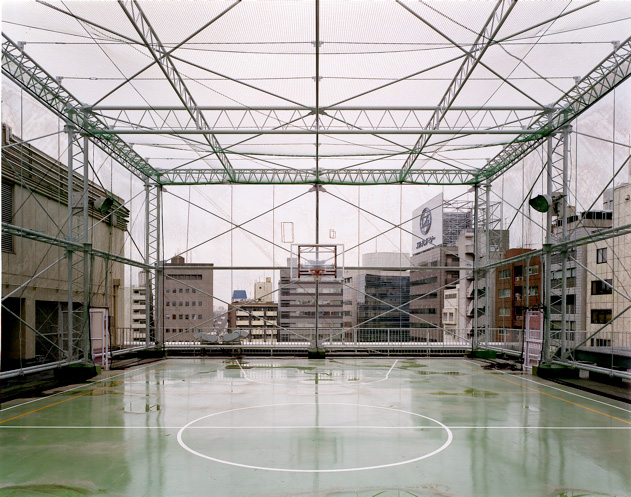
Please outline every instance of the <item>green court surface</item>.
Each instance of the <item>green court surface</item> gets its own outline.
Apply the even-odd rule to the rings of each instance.
[[[172,359],[128,370],[104,373],[88,384],[65,388],[39,398],[17,400],[2,406],[0,413],[0,496],[14,495],[213,496],[381,496],[526,497],[631,496],[631,406],[523,374],[485,371],[478,362],[461,359],[250,359]]]

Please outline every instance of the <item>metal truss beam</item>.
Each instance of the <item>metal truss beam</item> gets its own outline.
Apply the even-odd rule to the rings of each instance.
[[[313,128],[296,128],[286,129],[280,128],[276,129],[242,128],[237,127],[233,128],[221,128],[205,129],[183,128],[147,129],[119,128],[112,128],[102,131],[95,131],[94,134],[109,135],[198,135],[211,136],[218,134],[240,135],[245,134],[288,135],[360,135],[389,134],[438,135],[533,135],[538,136],[542,133],[540,129],[525,129],[521,128],[501,129],[476,129],[472,128],[446,129],[436,129],[408,128],[404,129],[388,128],[362,129],[350,129],[346,127],[324,129],[321,127],[319,131]]]
[[[435,111],[425,128],[434,130],[438,128],[441,122],[477,66],[486,51],[491,45],[495,37],[516,4],[516,0],[499,0],[490,15],[458,70],[438,105],[439,109]],[[431,138],[426,134],[421,134],[412,151],[406,160],[401,170],[402,180],[406,178],[414,164]],[[426,21],[399,0],[398,3],[427,25]]]
[[[81,131],[91,135],[91,139],[97,146],[138,177],[142,178],[155,176],[155,170],[127,144],[117,136],[105,133],[94,133],[98,131],[104,131],[108,128],[101,120],[93,115],[84,113],[82,104],[54,78],[24,52],[23,48],[14,42],[3,33],[2,56],[2,74],[11,80],[26,91],[39,102],[66,121],[72,123]]]
[[[315,170],[250,169],[235,169],[233,179],[223,169],[182,169],[178,170],[159,170],[159,176],[158,181],[163,185],[197,185],[220,184],[315,184],[313,183],[344,185],[414,184],[421,185],[441,185],[445,184],[462,185],[474,184],[477,170],[413,170],[403,182],[401,178],[399,169],[388,170],[368,169],[352,169],[336,170],[320,169],[317,174]]]
[[[402,111],[413,112],[442,110],[439,106],[341,106],[324,107],[320,107],[320,112],[349,111],[363,111],[367,112],[376,111]],[[310,108],[294,106],[209,106],[199,105],[196,110],[209,111],[304,111],[315,112],[315,108]],[[129,106],[119,105],[98,105],[85,107],[92,111],[186,111],[187,109],[182,106],[151,106],[133,105]],[[525,111],[542,112],[548,109],[544,107],[536,106],[504,106],[491,105],[487,106],[451,106],[448,111]]]
[[[526,142],[516,141],[508,145],[482,168],[478,174],[478,181],[494,177],[506,171],[542,143],[546,137],[577,117],[592,106],[615,88],[628,79],[631,74],[631,36],[619,45],[600,63],[557,101],[551,107],[555,109],[549,113],[547,119],[543,116],[533,122],[532,126],[539,126],[540,136],[532,141]]]
[[[58,238],[36,231],[6,223],[2,223],[2,233],[12,236],[16,236],[52,245],[61,247],[67,250],[76,251],[83,251],[85,246],[81,243],[74,242],[62,238]],[[128,265],[144,269],[153,269],[155,266],[149,266],[143,263],[101,250],[91,248],[90,251],[93,255],[110,261]]]
[[[200,130],[209,130],[210,126],[201,112],[197,110],[197,104],[172,60],[167,49],[163,45],[141,7],[136,0],[127,1],[119,0],[119,3],[153,58],[164,74],[171,86],[186,109],[191,119]],[[213,134],[204,134],[205,138],[225,170],[233,176],[233,168],[228,158],[222,150],[221,146]]]

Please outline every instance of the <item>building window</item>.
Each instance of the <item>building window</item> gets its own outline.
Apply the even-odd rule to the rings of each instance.
[[[411,314],[436,314],[436,308],[420,308],[422,309],[417,309],[412,311]]]
[[[182,305],[183,307],[183,303],[181,300],[179,303],[180,308]]]
[[[189,293],[189,288],[186,288],[185,291],[185,293]]]
[[[192,288],[191,291],[191,293],[196,293],[196,289],[194,288]]]
[[[498,293],[498,297],[501,298],[509,298],[510,296],[510,288],[507,288],[503,289],[499,289]]]
[[[198,320],[202,320],[203,318],[201,314],[198,315]]]
[[[612,309],[591,309],[591,324],[607,324],[612,318]]]
[[[165,293],[170,293],[170,289],[168,288],[166,288],[165,291]]]
[[[192,314],[192,320],[195,320],[196,318],[196,314]]]
[[[539,287],[537,286],[529,286],[528,289],[528,296],[538,296],[539,292]]]
[[[593,280],[591,283],[591,295],[607,295],[612,294],[612,279],[606,279],[605,281],[599,280]]]
[[[606,263],[607,261],[607,248],[605,247],[606,248],[601,248],[596,250],[596,254],[597,264]]]
[[[186,321],[187,320],[189,320],[189,316],[187,313],[185,316]]]
[[[170,313],[169,315],[168,313],[166,316],[166,319],[170,319],[171,317]]]
[[[191,306],[196,306],[196,301],[192,301],[191,304]]]
[[[528,267],[528,274],[533,275],[535,275],[539,273],[539,266],[535,265],[532,265]]]
[[[499,316],[505,317],[510,316],[510,307],[500,307],[499,310]]]
[[[179,293],[182,293],[183,291],[183,289],[181,288],[179,288]]]
[[[198,306],[202,306],[202,301],[198,301]]]
[[[183,319],[183,315],[181,313],[179,316],[180,321],[181,320]]]
[[[165,305],[168,306],[170,306],[170,301],[166,301]]]
[[[189,301],[185,301],[184,305],[185,303],[185,306],[189,306]]]
[[[511,273],[510,269],[503,269],[499,271],[499,278],[502,279],[508,279],[511,277]]]

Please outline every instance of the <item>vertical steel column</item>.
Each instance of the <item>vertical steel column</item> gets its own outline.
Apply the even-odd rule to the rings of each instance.
[[[318,335],[319,333],[319,275],[315,275],[315,348],[317,352],[319,345]],[[319,184],[315,184],[316,206],[316,231],[315,235],[316,244],[319,244],[319,194],[320,188]],[[319,260],[319,249],[320,248],[316,247],[316,260],[320,261]]]
[[[68,199],[67,241],[73,241],[73,227],[74,223],[73,218],[73,158],[74,126],[68,122],[64,129],[67,133],[68,139],[67,189]],[[72,249],[67,249],[67,282],[68,286],[67,297],[67,343],[67,361],[73,360],[73,307],[74,293],[73,270],[73,253]]]
[[[478,281],[478,252],[479,248],[478,245],[479,235],[478,231],[479,221],[479,183],[474,184],[474,246],[473,269],[473,274],[474,278],[473,282],[474,288],[474,305],[473,328],[473,332],[472,349],[475,350],[478,348],[478,292],[479,288]]]
[[[158,344],[164,345],[163,312],[163,263],[161,257],[162,252],[161,248],[162,228],[162,196],[163,190],[162,185],[156,185],[156,247],[155,273],[156,289],[155,321],[156,335],[156,340]]]
[[[91,300],[91,245],[89,242],[89,181],[89,139],[87,134],[83,134],[83,189],[82,193],[83,225],[83,296],[81,341],[83,352],[83,361],[86,362],[91,358],[90,329],[90,316],[89,312]]]
[[[542,351],[542,363],[546,365],[550,363],[550,352],[551,328],[550,324],[551,308],[551,252],[550,248],[552,240],[552,222],[553,206],[551,205],[546,213],[546,233],[544,247],[544,268],[545,282],[544,286],[545,292],[545,305],[543,338]],[[553,184],[552,180],[553,170],[553,135],[549,135],[546,140],[547,152],[547,182],[546,192],[550,199],[553,193]]]
[[[316,178],[319,179],[319,118],[320,110],[319,91],[320,69],[319,65],[320,45],[320,7],[319,0],[315,0],[315,104],[316,134]],[[315,299],[316,303],[315,330],[315,344],[316,352],[319,347],[319,342],[318,338],[319,332],[319,276],[315,277]],[[316,244],[319,244],[319,193],[320,187],[318,183],[315,184],[316,194]],[[319,259],[319,249],[316,247],[316,259]]]
[[[569,158],[569,150],[571,126],[567,125],[562,128],[563,152],[562,187],[561,208],[562,230],[562,241],[566,241],[567,237],[567,201],[568,189],[567,178]],[[568,251],[566,246],[562,252],[562,284],[561,307],[561,358],[565,358],[567,347],[567,330],[566,317],[567,310],[566,306],[567,294],[566,276]]]
[[[151,263],[150,258],[150,189],[151,187],[149,178],[145,178],[145,262],[148,267]],[[151,305],[151,274],[149,269],[144,269],[145,279],[145,344],[148,348],[150,344],[150,327]]]
[[[485,252],[485,260],[484,265],[487,266],[490,262],[491,231],[491,208],[490,197],[491,185],[490,180],[487,179],[486,183],[485,200],[485,239],[486,243]],[[484,271],[485,277],[485,345],[488,345],[489,340],[490,314],[490,310],[489,287],[490,285],[489,270],[485,267]]]

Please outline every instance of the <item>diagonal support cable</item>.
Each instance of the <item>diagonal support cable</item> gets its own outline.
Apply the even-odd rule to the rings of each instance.
[[[164,75],[198,128],[207,130],[212,129],[199,109],[196,102],[170,57],[169,52],[162,43],[139,4],[136,0],[127,1],[119,0],[120,5]],[[206,134],[203,136],[232,180],[234,176],[234,170],[228,158],[216,138],[213,134]]]
[[[425,128],[433,130],[437,129],[478,64],[516,4],[516,0],[499,0],[463,61],[450,84]],[[432,135],[422,135],[417,141],[402,168],[401,173],[402,180],[406,179],[411,169],[430,139]],[[400,5],[427,24],[427,22],[400,1],[396,0]]]

